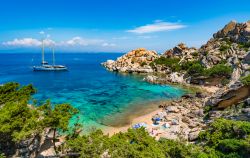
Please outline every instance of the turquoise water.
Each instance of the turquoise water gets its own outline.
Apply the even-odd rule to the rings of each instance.
[[[0,63],[0,84],[11,81],[15,81],[25,85],[31,83],[37,88],[38,92],[34,97],[39,103],[49,98],[53,104],[66,103],[70,103],[81,111],[80,120],[86,128],[95,127],[102,127],[105,125],[111,125],[110,120],[116,121],[115,116],[120,113],[121,114],[127,110],[138,106],[142,109],[148,107],[148,102],[152,102],[160,100],[165,100],[179,97],[186,91],[175,87],[169,86],[155,85],[144,82],[142,76],[116,73],[106,71],[100,64],[100,63],[109,59],[115,59],[123,54],[101,53],[79,53],[57,54],[56,59],[56,63],[68,65],[69,71],[63,72],[32,72],[32,66],[39,64],[41,58],[40,54],[28,53],[24,54],[1,54]],[[123,119],[127,119],[125,115]],[[47,56],[48,59],[51,56]]]

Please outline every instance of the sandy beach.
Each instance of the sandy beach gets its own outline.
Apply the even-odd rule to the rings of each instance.
[[[154,124],[153,126],[152,117],[164,111],[162,108],[159,108],[159,105],[163,105],[167,103],[167,102],[170,103],[176,100],[170,100],[168,101],[161,101],[152,103],[151,102],[149,106],[142,110],[141,108],[139,111],[139,113],[130,114],[130,116],[127,116],[128,121],[127,125],[117,126],[108,126],[107,128],[103,129],[104,134],[107,134],[111,136],[117,133],[121,132],[125,132],[134,125],[139,123],[143,123],[147,124],[147,130],[150,131],[156,127]],[[218,89],[218,87],[212,86],[201,86],[200,88],[210,94],[211,94],[215,93]],[[129,115],[129,112],[125,113],[123,114],[125,115]],[[136,111],[136,109],[132,109],[132,111]],[[182,115],[180,114],[182,113],[178,114],[176,115]]]
[[[126,132],[130,127],[131,129],[132,125],[139,123],[145,123],[150,126],[152,123],[152,116],[153,116],[158,113],[162,111],[162,109],[158,108],[159,109],[155,110],[154,111],[141,116],[135,117],[136,118],[132,119],[131,124],[125,125],[127,126],[117,127],[107,127],[107,128],[103,130],[104,134],[107,134],[111,136],[114,134],[121,132]]]

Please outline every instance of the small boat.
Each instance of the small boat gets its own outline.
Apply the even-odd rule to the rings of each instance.
[[[44,53],[44,41],[42,41],[42,61],[40,66],[33,66],[33,70],[36,71],[66,71],[67,69],[67,67],[63,65],[55,65],[55,59],[54,50],[54,46],[53,49],[53,64],[51,65],[50,66],[46,60],[45,62]]]

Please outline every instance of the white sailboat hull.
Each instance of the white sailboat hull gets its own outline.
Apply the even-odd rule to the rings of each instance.
[[[53,65],[55,66],[51,65],[45,65],[41,66],[34,66],[33,69],[35,71],[67,71],[67,67],[60,65]]]

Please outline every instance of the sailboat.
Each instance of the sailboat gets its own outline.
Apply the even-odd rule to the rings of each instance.
[[[54,47],[52,48],[53,58],[53,64],[51,65],[50,66],[46,60],[45,62],[44,49],[44,40],[42,40],[42,61],[40,66],[33,66],[33,70],[36,71],[63,71],[67,70],[67,67],[63,65],[56,65],[55,62],[55,58]]]

